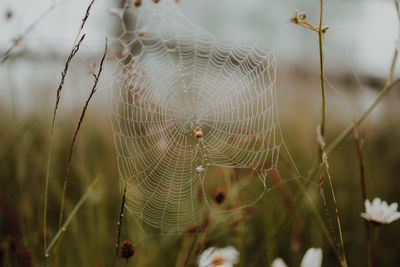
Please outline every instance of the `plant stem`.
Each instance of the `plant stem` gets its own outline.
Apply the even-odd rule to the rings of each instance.
[[[382,90],[374,101],[371,105],[360,117],[356,119],[355,124],[357,126],[359,126],[365,119],[374,109],[379,103],[387,94],[392,88],[400,82],[400,79],[397,79],[392,82],[387,84],[386,85]],[[336,147],[342,143],[347,136],[351,133],[355,123],[351,123],[344,129],[330,145],[326,148],[325,152],[328,154],[332,152]]]
[[[393,79],[393,75],[395,67],[397,61],[398,51],[396,48],[394,54],[392,61],[391,67],[389,73],[387,83],[391,83]]]
[[[190,246],[189,250],[185,258],[184,262],[184,266],[186,266],[188,264],[191,257],[193,253],[193,252],[198,244],[199,238],[199,234],[196,234],[193,239]],[[202,235],[204,235],[203,232]]]
[[[335,208],[336,216],[338,227],[341,245],[342,247],[342,260],[341,265],[345,267],[347,267],[346,255],[344,245],[343,235],[342,232],[340,219],[337,204],[335,194],[333,188],[333,186],[331,176],[329,170],[329,166],[327,162],[326,161],[325,165],[330,187],[333,200],[333,203]]]
[[[324,65],[323,46],[323,40],[324,34],[322,30],[323,7],[323,0],[320,0],[320,18],[318,28],[319,53],[320,63],[320,76],[321,92],[322,96],[321,125],[321,134],[322,138],[325,138],[325,120],[326,114],[325,109],[326,109],[325,88]]]
[[[327,158],[324,149],[325,137],[326,105],[325,86],[324,63],[323,45],[324,33],[322,29],[323,15],[323,0],[320,0],[320,16],[318,28],[319,53],[320,63],[320,79],[322,100],[321,121],[320,132],[323,143],[320,146],[320,155],[323,155],[321,159],[325,164],[327,174],[331,191],[336,214],[337,221],[342,249],[342,260],[341,264],[345,267],[347,266],[346,257],[344,246],[343,236],[341,226],[338,210],[335,194],[333,188],[332,180],[329,171],[329,166],[327,162]]]
[[[59,228],[61,224],[63,219],[65,198],[67,185],[70,176],[70,172],[72,164],[72,157],[74,149],[78,134],[84,119],[90,102],[93,96],[97,90],[97,85],[102,72],[103,68],[104,61],[107,53],[108,46],[108,42],[106,37],[105,42],[104,54],[101,59],[98,72],[97,74],[93,74],[94,78],[94,82],[89,95],[84,105],[75,131],[73,137],[67,161],[66,176],[64,180],[60,207],[59,222]],[[95,1],[93,0],[92,3]]]
[[[116,266],[120,245],[120,241],[121,227],[122,227],[124,207],[125,203],[127,186],[127,182],[125,182],[124,188],[123,195],[121,203],[120,213],[119,218],[117,229],[117,235],[116,248],[115,255],[114,266]]]
[[[378,240],[379,234],[379,226],[375,226],[373,239],[371,249],[371,266],[374,267],[376,266],[376,253]]]
[[[67,228],[79,209],[83,204],[93,189],[96,185],[98,181],[100,176],[98,175],[93,181],[88,188],[84,194],[80,199],[71,212],[64,223],[53,238],[50,243],[46,250],[46,256],[48,256],[56,242],[59,239],[63,232],[65,232]]]
[[[359,137],[358,130],[356,126],[354,126],[353,130],[355,142],[359,159],[360,177],[360,183],[362,191],[362,203],[363,207],[367,198],[365,180],[364,164],[363,160],[363,156]],[[366,235],[366,239],[368,245],[370,242],[369,225],[368,221],[365,221]]]
[[[64,69],[61,75],[60,83],[57,89],[55,106],[53,112],[52,122],[51,126],[50,137],[49,150],[47,159],[46,170],[45,184],[44,197],[43,223],[44,243],[44,265],[46,265],[47,236],[47,213],[48,193],[48,189],[49,183],[51,162],[52,156],[52,152],[54,140],[54,134],[55,124],[57,113],[58,108],[61,98],[61,94],[66,76],[70,65],[70,63],[73,58],[78,51],[82,42],[84,41],[85,35],[83,35],[77,43],[75,42],[73,47],[69,55],[65,64]]]

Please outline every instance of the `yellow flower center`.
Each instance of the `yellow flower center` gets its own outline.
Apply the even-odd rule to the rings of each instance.
[[[213,267],[218,266],[220,266],[226,262],[226,258],[219,256],[220,257],[216,256],[218,257],[214,257],[211,262],[211,263]]]

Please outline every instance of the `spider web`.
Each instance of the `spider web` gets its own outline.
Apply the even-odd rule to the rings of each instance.
[[[268,187],[266,181],[269,171],[277,166],[281,141],[276,109],[275,88],[276,83],[277,35],[271,35],[265,38],[238,43],[219,40],[213,35],[193,23],[183,15],[175,5],[166,1],[156,4],[146,0],[139,8],[125,9],[120,17],[123,31],[118,40],[122,56],[118,60],[112,77],[112,118],[120,179],[123,185],[127,184],[126,207],[135,217],[164,232],[185,232],[190,225],[201,225],[204,215],[212,211],[207,199],[205,185],[210,177],[206,175],[211,167],[251,169],[256,173],[264,190]],[[132,26],[125,21],[128,16],[134,17]]]

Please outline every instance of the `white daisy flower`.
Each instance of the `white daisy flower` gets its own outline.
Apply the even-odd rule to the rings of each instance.
[[[322,249],[318,248],[309,248],[303,257],[300,267],[320,267],[322,263],[322,258],[323,256]]]
[[[202,253],[199,258],[198,263],[199,267],[231,267],[238,263],[239,261],[239,252],[233,247],[231,246],[223,248],[219,248],[211,247],[202,252]]]
[[[300,267],[320,267],[322,263],[322,255],[323,257],[322,249],[318,248],[309,248],[306,252],[304,256],[300,265]],[[281,258],[277,258],[272,262],[271,267],[288,267],[285,263]]]
[[[362,212],[361,215],[363,218],[371,222],[379,224],[388,224],[400,218],[400,212],[397,211],[398,205],[396,202],[393,203],[389,206],[387,202],[383,200],[382,202],[380,198],[375,198],[372,203],[368,200],[365,201],[365,208],[366,212]]]
[[[287,266],[284,261],[280,258],[277,258],[272,262],[271,267],[287,267]]]

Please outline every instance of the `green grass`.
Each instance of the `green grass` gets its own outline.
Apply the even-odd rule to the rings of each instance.
[[[84,122],[73,157],[71,175],[66,197],[66,217],[68,215],[96,176],[100,175],[99,183],[75,216],[63,236],[58,252],[60,266],[113,266],[117,225],[121,197],[111,125],[93,106]],[[2,193],[0,216],[0,243],[4,252],[0,266],[17,266],[24,248],[28,250],[34,266],[41,266],[43,262],[43,233],[42,229],[43,195],[50,126],[50,118],[46,112],[39,110],[14,116],[7,110],[1,110],[0,123],[4,127],[0,134],[0,188]],[[324,254],[323,266],[338,266],[335,252],[329,245],[307,198],[303,197],[295,208],[296,220],[287,219],[275,234],[271,236],[277,228],[281,218],[289,210],[282,200],[281,191],[276,188],[267,192],[255,206],[255,213],[246,216],[247,221],[230,230],[230,223],[243,217],[243,210],[234,213],[213,218],[204,235],[199,236],[189,262],[195,262],[199,251],[203,248],[206,242],[219,246],[234,245],[240,252],[240,266],[267,266],[276,257],[281,257],[291,266],[297,266],[306,249],[310,247],[322,247]],[[358,162],[354,140],[350,137],[329,156],[329,160],[339,209],[349,266],[367,266],[366,247],[364,222],[359,214],[363,209],[359,177]],[[376,124],[369,122],[365,130],[366,135],[363,146],[368,198],[378,196],[390,202],[399,201],[400,178],[400,129],[395,116],[388,110],[387,120]],[[136,244],[136,252],[130,262],[132,266],[175,266],[177,259],[184,259],[194,238],[190,236],[172,235],[142,235],[133,217],[125,213],[120,240],[130,239]],[[48,223],[48,241],[56,235],[61,194],[70,142],[76,122],[76,116],[61,114],[57,120],[49,190]],[[312,124],[297,119],[295,124],[286,119],[282,124],[286,143],[301,173],[305,175],[315,159],[317,151]],[[399,261],[400,239],[399,222],[383,227],[379,241],[377,262],[382,266],[395,266]],[[315,185],[311,185],[306,194],[318,209],[324,221],[324,227],[329,231],[334,230],[333,238],[337,240],[336,221],[329,193],[326,188],[327,207],[322,204],[322,199]],[[283,184],[292,198],[299,189],[295,179]],[[341,129],[343,125],[328,125],[327,140],[332,140]],[[56,256],[50,255],[48,262],[49,266],[55,265]],[[293,224],[300,229],[297,236],[294,232]],[[12,247],[16,239],[20,240],[20,246]],[[116,266],[124,266],[125,262],[119,259]],[[216,184],[209,183],[208,194]],[[305,185],[305,180],[296,179]]]

